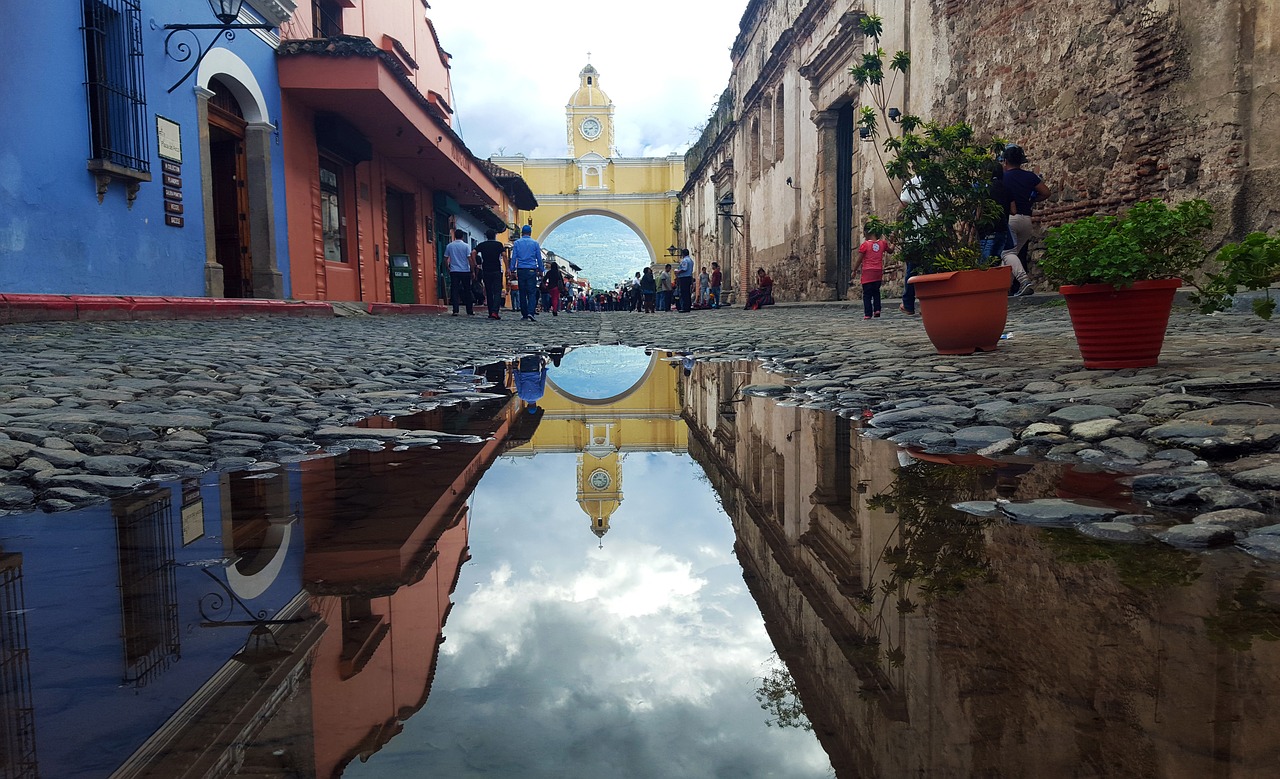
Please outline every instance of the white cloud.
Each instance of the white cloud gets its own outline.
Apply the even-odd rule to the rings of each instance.
[[[547,0],[534,4],[512,0],[433,0],[429,13],[444,48],[452,55],[454,102],[458,118],[457,127],[476,156],[486,157],[496,153],[559,157],[566,153],[564,108],[588,59],[601,73],[601,86],[616,105],[617,145],[625,156],[660,156],[685,149],[729,81],[730,51],[746,2],[682,2],[678,0],[649,0],[641,6],[623,3]]]

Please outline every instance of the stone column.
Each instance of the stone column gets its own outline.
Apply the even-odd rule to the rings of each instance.
[[[833,284],[836,276],[836,249],[838,242],[838,221],[836,211],[836,195],[839,184],[837,180],[838,163],[837,158],[838,141],[837,134],[839,110],[814,111],[813,119],[818,135],[817,144],[815,210],[817,217],[817,250],[818,278],[825,284]]]
[[[202,87],[196,87],[197,123],[200,165],[201,196],[206,254],[204,269],[205,293],[207,297],[220,298],[225,296],[223,267],[217,262],[215,227],[212,188],[212,174],[209,125],[208,120],[208,100],[216,93]]]
[[[276,127],[268,123],[249,123],[246,128],[246,152],[249,217],[253,288],[256,298],[283,299],[283,278],[278,266],[274,213],[273,178],[270,149]]]

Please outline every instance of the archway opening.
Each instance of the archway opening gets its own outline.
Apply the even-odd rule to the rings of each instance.
[[[593,289],[608,290],[648,266],[653,259],[653,253],[636,229],[620,219],[604,214],[587,214],[570,217],[553,226],[541,242],[544,248],[581,269],[576,275],[589,281]]]

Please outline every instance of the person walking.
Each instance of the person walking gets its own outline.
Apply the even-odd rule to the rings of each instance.
[[[468,316],[473,316],[472,284],[473,280],[472,250],[467,241],[467,233],[462,230],[454,230],[454,240],[445,246],[445,251],[450,273],[450,298],[452,306],[452,316],[458,316],[460,304],[464,305]]]
[[[561,296],[564,278],[557,262],[553,260],[548,265],[542,282],[549,297],[549,309],[553,316],[557,316],[561,306]]]
[[[713,261],[710,282],[710,288],[709,303],[710,307],[718,309],[721,305],[721,300],[722,274],[718,262]]]
[[[900,246],[904,267],[904,289],[899,309],[903,313],[914,316],[916,299],[914,285],[908,280],[918,271],[924,258],[920,256],[922,248],[919,244],[905,241]],[[937,210],[935,203],[926,198],[923,191],[923,179],[919,176],[914,176],[904,184],[899,200],[905,208],[919,203],[920,208],[914,220],[916,227],[923,228],[927,226],[929,219]]]
[[[864,320],[881,317],[881,299],[880,292],[883,279],[884,255],[893,250],[887,239],[866,230],[866,239],[858,248],[859,258],[853,269],[853,282],[861,284],[864,309]]]
[[[657,278],[657,309],[666,312],[670,310],[670,300],[673,287],[672,276],[672,266],[668,263],[663,271],[660,272]]]
[[[708,307],[709,296],[710,292],[710,277],[705,266],[702,266],[698,278],[698,292],[696,304],[698,308],[704,308]]]
[[[646,266],[643,271],[639,281],[639,293],[642,300],[642,310],[646,313],[653,314],[655,309],[656,281],[653,275],[651,267]]]
[[[531,237],[532,227],[527,224],[521,228],[522,237],[514,242],[511,249],[511,262],[517,279],[522,317],[522,321],[536,321],[535,313],[538,301],[538,293],[539,279],[545,271],[543,253],[538,242]]]
[[[1040,176],[1022,168],[1027,160],[1024,150],[1016,144],[1009,144],[1001,155],[1004,170],[1003,183],[1009,199],[1009,231],[1012,237],[1013,245],[1004,249],[1001,255],[1002,263],[1011,267],[1014,277],[1020,284],[1013,296],[1030,295],[1033,291],[1019,253],[1031,238],[1033,203],[1050,195],[1050,189]]]
[[[679,292],[677,311],[685,313],[691,311],[695,263],[688,249],[683,249],[676,275]]]
[[[505,282],[502,263],[506,248],[502,243],[496,240],[496,232],[488,229],[485,234],[486,240],[478,244],[473,251],[472,261],[480,267],[484,287],[489,319],[499,320],[502,303],[502,295]]]

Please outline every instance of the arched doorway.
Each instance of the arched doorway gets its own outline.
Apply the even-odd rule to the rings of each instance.
[[[279,267],[276,234],[272,142],[276,127],[271,123],[267,100],[250,66],[226,48],[214,48],[205,58],[198,73],[197,106],[201,145],[200,166],[206,247],[205,294],[214,297],[284,298],[285,278]],[[193,204],[187,203],[188,214],[193,212]]]
[[[580,267],[579,275],[589,280],[595,289],[608,289],[659,260],[645,234],[628,220],[611,212],[596,210],[585,210],[568,214],[553,222],[544,230],[539,240],[544,248]]]
[[[248,172],[246,149],[246,121],[239,103],[227,85],[216,77],[209,81],[208,121],[210,162],[209,186],[211,190],[215,258],[223,273],[223,296],[230,298],[254,298],[253,263],[247,182]]]

